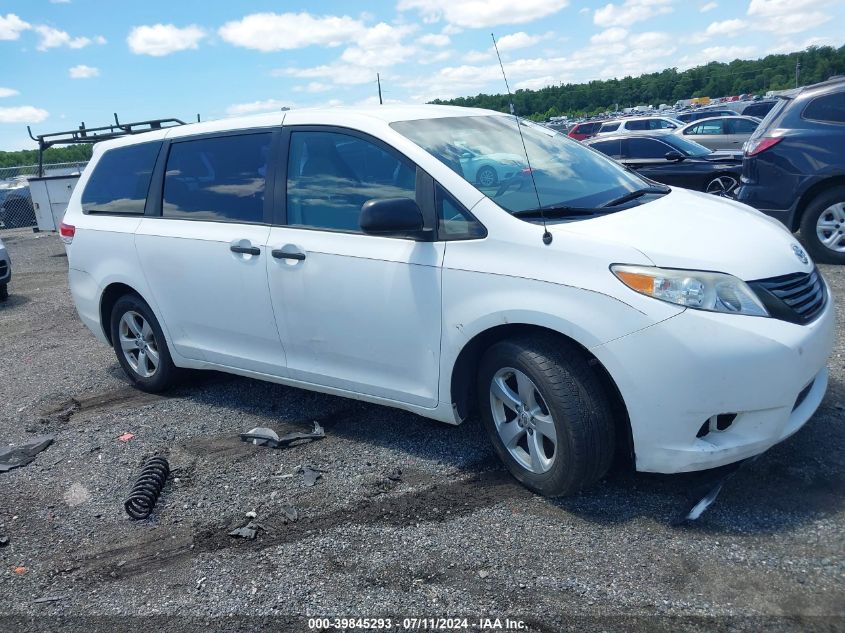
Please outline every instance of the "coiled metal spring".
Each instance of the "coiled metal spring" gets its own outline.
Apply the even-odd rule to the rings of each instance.
[[[163,457],[153,457],[145,463],[137,480],[129,496],[124,504],[127,514],[134,519],[145,519],[150,515],[161,493],[170,472],[169,462]]]

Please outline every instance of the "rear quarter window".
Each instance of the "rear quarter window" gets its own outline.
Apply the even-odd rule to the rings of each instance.
[[[95,166],[82,195],[81,202],[83,213],[99,213],[137,215],[143,215],[152,174],[162,142],[152,142],[133,145],[106,150]]]
[[[812,100],[805,108],[802,115],[802,118],[817,121],[835,123],[845,123],[845,92],[839,92],[818,97]]]

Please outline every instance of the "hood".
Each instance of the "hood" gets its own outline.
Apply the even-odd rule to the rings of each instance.
[[[803,264],[792,247],[803,249],[794,237],[781,223],[741,203],[712,195],[674,188],[670,193],[655,200],[630,209],[593,219],[550,226],[550,231],[564,231],[623,244],[636,248],[659,267],[704,270],[728,273],[747,281],[761,279],[799,272],[810,272],[813,268],[813,261]]]

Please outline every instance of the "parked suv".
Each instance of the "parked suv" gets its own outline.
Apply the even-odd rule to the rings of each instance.
[[[664,117],[651,116],[649,117],[620,119],[618,120],[604,122],[596,134],[598,136],[613,134],[622,134],[648,131],[675,130],[683,126],[682,122],[672,118]]]
[[[443,106],[384,107],[354,110],[302,110],[187,125],[99,143],[73,194],[60,233],[67,244],[70,288],[81,319],[101,342],[111,344],[128,378],[142,390],[160,391],[172,384],[178,368],[212,369],[396,407],[456,425],[478,410],[496,450],[513,475],[531,489],[549,496],[572,493],[601,479],[618,450],[632,457],[638,470],[669,473],[710,468],[758,454],[797,431],[817,409],[827,388],[826,365],[834,336],[834,310],[826,283],[790,233],[774,220],[733,201],[656,184],[554,131],[501,113]],[[467,148],[486,154],[528,154],[531,165],[485,193],[459,160]],[[808,299],[793,303],[795,287]]]
[[[8,284],[11,279],[11,260],[7,250],[1,238],[0,241],[0,301],[5,301],[8,297]]]
[[[732,116],[736,114],[736,112],[726,108],[720,109],[712,108],[710,109],[699,109],[676,114],[674,118],[686,124],[703,119],[715,117],[728,116]]]
[[[838,79],[807,87],[783,96],[759,126],[746,145],[741,186],[738,191],[738,199],[780,220],[792,231],[800,231],[807,249],[817,261],[845,264],[845,79]]]
[[[594,136],[602,126],[602,121],[590,121],[579,123],[573,126],[568,133],[568,137],[581,141]]]

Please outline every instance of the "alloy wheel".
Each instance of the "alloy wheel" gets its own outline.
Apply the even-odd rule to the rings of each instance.
[[[534,382],[523,372],[517,369],[507,367],[499,370],[493,377],[490,386],[490,404],[494,423],[500,439],[509,453],[518,464],[530,472],[540,474],[549,471],[552,467],[557,454],[557,437],[555,424],[550,411]]]
[[[827,208],[820,214],[816,224],[816,233],[819,240],[825,247],[833,251],[841,253],[845,253],[845,202],[840,202],[832,205]]]
[[[734,178],[730,176],[719,176],[710,181],[707,185],[705,191],[708,193],[716,195],[731,195],[738,184],[738,181]]]
[[[150,378],[156,373],[160,360],[159,350],[153,329],[142,315],[134,311],[126,311],[121,318],[118,327],[119,342],[125,358],[129,365],[135,373],[144,378]]]
[[[495,171],[491,168],[487,167],[481,169],[478,175],[479,184],[484,187],[490,187],[496,185],[497,177]]]

